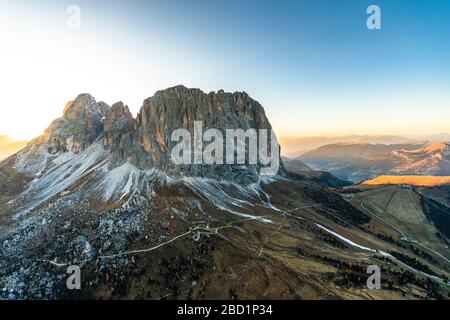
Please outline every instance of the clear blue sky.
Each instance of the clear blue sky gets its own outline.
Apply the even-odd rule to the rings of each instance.
[[[223,89],[231,91],[245,91],[261,102],[279,134],[311,136],[315,135],[374,134],[422,134],[449,131],[450,105],[450,0],[391,0],[387,1],[343,0],[266,1],[260,0],[98,1],[76,1],[19,1],[2,3],[0,18],[1,35],[8,31],[9,41],[5,44],[13,46],[5,64],[21,66],[28,59],[31,66],[50,64],[67,53],[70,57],[54,71],[50,67],[28,71],[46,75],[29,82],[7,80],[4,73],[1,87],[17,85],[27,92],[28,87],[34,86],[36,104],[45,99],[49,111],[45,118],[59,114],[64,103],[78,93],[88,91],[98,99],[111,103],[122,99],[136,113],[144,99],[159,89],[178,84],[201,88],[205,91]],[[77,4],[81,9],[82,29],[78,32],[64,30],[66,17],[65,8],[70,4]],[[371,4],[379,5],[382,13],[382,30],[367,30],[366,25],[366,9]],[[21,52],[20,60],[11,62],[11,57],[17,57],[16,50]],[[15,46],[14,33],[21,39],[20,46]],[[59,97],[52,100],[57,84]],[[36,58],[35,48],[44,58]],[[46,125],[43,116],[39,128]],[[20,79],[28,75],[24,69]],[[61,68],[66,76],[61,80]]]

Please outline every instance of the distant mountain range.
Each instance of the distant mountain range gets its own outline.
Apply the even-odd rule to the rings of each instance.
[[[341,143],[366,144],[387,144],[385,145],[396,144],[413,143],[427,141],[433,141],[450,142],[450,134],[444,133],[438,133],[440,134],[428,135],[424,135],[406,136],[408,137],[393,135],[353,135],[337,137],[280,137],[280,143],[282,146],[282,154],[288,157],[293,158],[318,148],[325,145]]]
[[[446,133],[439,133],[439,134],[420,136],[416,136],[410,137],[413,139],[424,140],[431,141],[435,141],[450,142],[450,134]]]
[[[312,169],[305,164],[301,161],[297,159],[290,159],[282,156],[282,160],[285,167],[291,174],[295,174],[299,179],[313,181],[322,185],[326,187],[341,187],[349,185],[348,182],[340,179],[327,172],[317,171]]]
[[[339,178],[356,183],[374,178],[381,175],[425,175],[450,176],[450,159],[449,144],[442,142],[426,142],[412,142],[400,144],[340,143],[327,145],[306,153],[297,158],[313,169],[329,172]]]
[[[351,136],[335,137],[280,137],[280,143],[282,146],[282,153],[287,156],[291,157],[295,157],[307,152],[314,150],[322,146],[331,144],[342,143],[359,143],[382,144],[397,144],[406,143],[416,140],[399,136],[389,135],[369,136],[371,135],[349,135]]]

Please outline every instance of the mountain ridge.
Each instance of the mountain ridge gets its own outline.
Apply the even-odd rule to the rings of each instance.
[[[259,178],[260,164],[248,164],[245,169],[238,165],[231,166],[215,165],[174,165],[171,160],[171,150],[175,144],[171,139],[171,134],[174,130],[182,128],[194,132],[194,121],[186,121],[192,119],[203,121],[205,128],[238,129],[272,129],[261,105],[244,92],[226,93],[222,90],[206,94],[199,89],[189,89],[180,85],[156,92],[154,96],[146,99],[135,119],[127,107],[121,101],[110,106],[103,102],[97,103],[90,94],[80,94],[74,101],[69,101],[64,109],[62,117],[54,120],[41,136],[31,141],[26,149],[18,154],[23,163],[27,162],[24,158],[30,157],[32,163],[34,158],[39,159],[47,150],[50,155],[68,153],[78,154],[86,150],[97,141],[112,152],[110,163],[111,168],[121,166],[128,162],[141,170],[153,168],[160,169],[170,174],[211,177],[232,180],[242,183],[255,183]],[[280,172],[283,172],[283,166],[280,158],[281,168]]]
[[[429,175],[445,176],[450,175],[450,161],[449,144],[444,142],[433,142],[423,141],[421,142],[413,142],[405,144],[394,144],[390,145],[378,144],[358,144],[350,143],[326,145],[302,155],[298,159],[303,161],[314,169],[319,170],[327,171],[337,176],[342,179],[348,180],[356,183],[383,175]]]

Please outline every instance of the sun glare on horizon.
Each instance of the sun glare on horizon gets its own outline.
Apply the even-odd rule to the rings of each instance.
[[[263,105],[279,136],[334,136],[356,134],[387,134],[410,135],[432,134],[450,131],[446,119],[450,118],[450,97],[446,88],[450,82],[449,64],[443,61],[438,67],[436,63],[449,47],[421,33],[404,42],[405,49],[400,50],[393,34],[406,32],[400,24],[396,24],[388,15],[383,30],[371,33],[361,23],[361,29],[355,29],[356,24],[365,19],[364,10],[358,19],[346,16],[341,25],[333,31],[322,30],[331,24],[325,19],[329,13],[325,12],[323,26],[302,15],[287,28],[285,20],[291,18],[289,10],[281,11],[271,25],[261,19],[263,9],[243,4],[242,13],[254,18],[253,25],[241,21],[235,26],[223,26],[213,22],[197,20],[195,14],[185,16],[168,5],[160,4],[152,6],[137,2],[130,10],[119,5],[111,6],[79,1],[81,27],[75,31],[68,28],[70,15],[68,3],[45,2],[42,6],[24,1],[2,4],[0,15],[1,57],[0,61],[2,97],[0,132],[18,139],[30,139],[42,133],[54,118],[61,116],[64,105],[81,93],[90,93],[98,100],[111,104],[122,100],[136,115],[144,100],[158,90],[180,84],[208,91],[246,91]],[[413,51],[425,38],[430,48]],[[350,12],[356,14],[362,7],[354,6]],[[308,7],[308,14],[315,16],[319,13]],[[234,17],[223,11],[223,19]],[[199,3],[199,14],[204,10]],[[360,70],[366,64],[367,71]],[[408,19],[406,15],[397,19]]]

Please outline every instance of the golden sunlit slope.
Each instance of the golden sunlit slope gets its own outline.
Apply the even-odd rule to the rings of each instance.
[[[15,141],[8,137],[9,136],[0,135],[0,161],[4,159],[13,154],[21,149],[25,146],[27,142],[25,141]]]
[[[385,175],[366,181],[361,184],[370,185],[395,185],[404,184],[417,186],[430,187],[444,185],[450,185],[450,176],[400,176]]]

